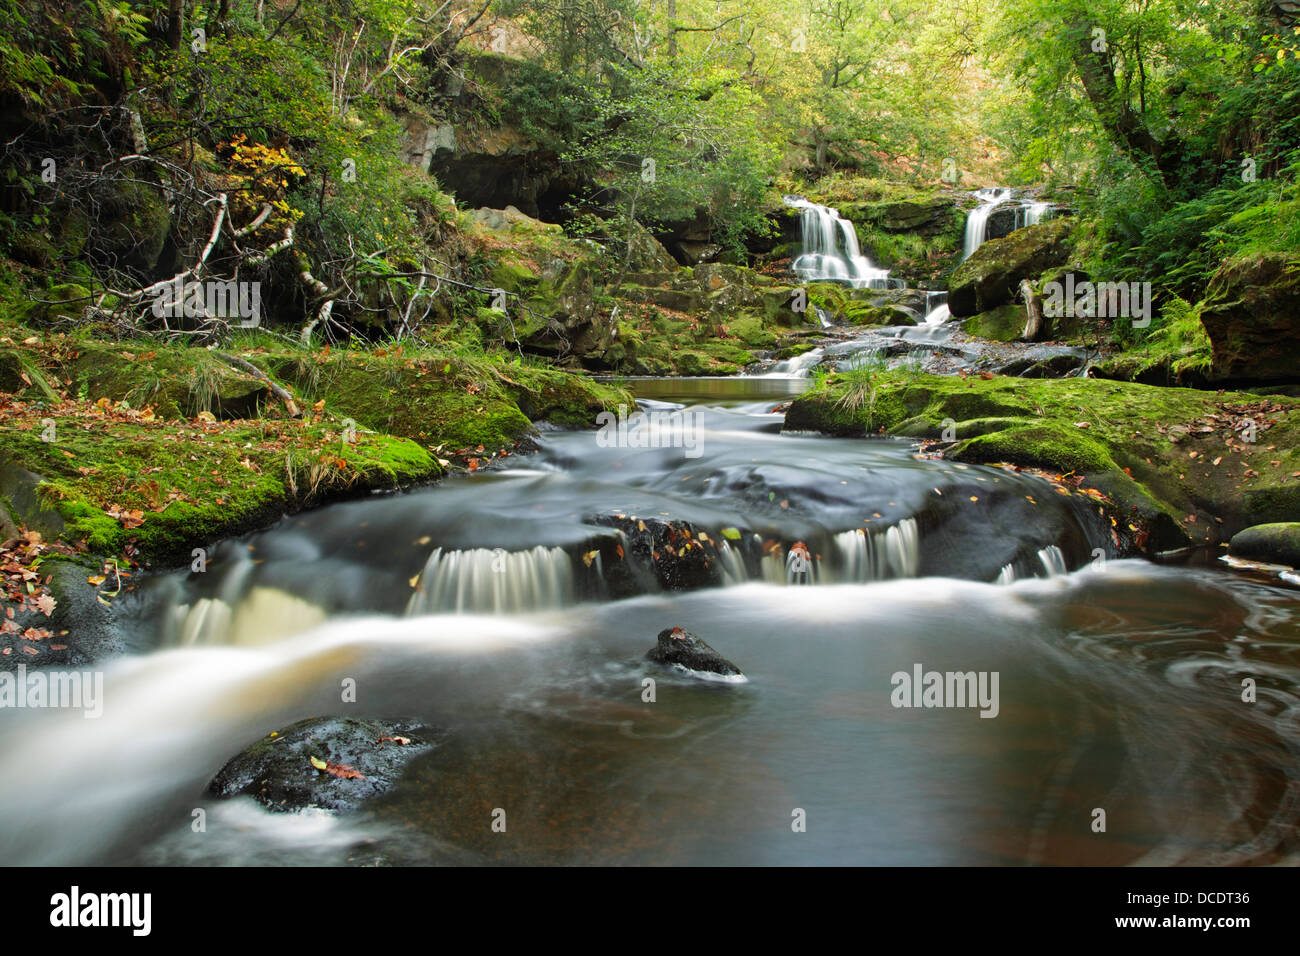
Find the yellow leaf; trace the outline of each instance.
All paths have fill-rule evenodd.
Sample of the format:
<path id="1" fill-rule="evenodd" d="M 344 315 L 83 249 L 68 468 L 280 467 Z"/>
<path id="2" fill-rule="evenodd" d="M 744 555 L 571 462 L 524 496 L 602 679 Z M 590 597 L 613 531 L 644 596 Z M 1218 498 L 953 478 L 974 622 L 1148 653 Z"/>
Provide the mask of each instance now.
<path id="1" fill-rule="evenodd" d="M 310 758 L 311 765 L 316 769 L 322 771 L 326 770 L 328 764 L 324 761 L 320 760 L 313 755 Z"/>

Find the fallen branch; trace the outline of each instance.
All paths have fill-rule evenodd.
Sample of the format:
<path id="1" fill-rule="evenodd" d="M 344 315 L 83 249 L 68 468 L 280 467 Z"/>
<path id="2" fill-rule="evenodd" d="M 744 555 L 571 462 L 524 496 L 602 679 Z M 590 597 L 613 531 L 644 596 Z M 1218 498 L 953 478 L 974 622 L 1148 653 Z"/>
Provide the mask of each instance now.
<path id="1" fill-rule="evenodd" d="M 290 417 L 298 418 L 301 414 L 290 392 L 272 380 L 263 372 L 251 363 L 239 357 L 213 351 L 213 355 L 240 370 L 245 372 L 266 383 L 270 391 L 285 404 Z"/>
<path id="2" fill-rule="evenodd" d="M 1034 288 L 1033 284 L 1027 279 L 1022 279 L 1019 288 L 1025 302 L 1027 315 L 1026 322 L 1021 338 L 1029 342 L 1039 342 L 1051 336 L 1051 322 L 1049 317 L 1045 316 L 1041 297 Z"/>

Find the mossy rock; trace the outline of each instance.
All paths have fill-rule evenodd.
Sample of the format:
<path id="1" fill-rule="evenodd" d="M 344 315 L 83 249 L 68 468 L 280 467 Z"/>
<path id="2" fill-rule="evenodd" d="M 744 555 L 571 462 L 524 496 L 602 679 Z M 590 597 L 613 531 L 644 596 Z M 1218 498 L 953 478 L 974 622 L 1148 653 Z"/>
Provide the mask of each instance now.
<path id="1" fill-rule="evenodd" d="M 1230 541 L 1230 553 L 1237 557 L 1300 568 L 1300 522 L 1284 522 L 1252 526 L 1237 533 Z"/>
<path id="2" fill-rule="evenodd" d="M 1300 338 L 1300 261 L 1294 252 L 1239 257 L 1223 263 L 1210 281 L 1200 317 L 1213 349 L 1212 369 L 1215 381 L 1260 382 L 1297 381 L 1294 343 Z"/>
<path id="3" fill-rule="evenodd" d="M 1013 303 L 1008 303 L 966 318 L 962 326 L 964 331 L 971 335 L 990 340 L 1002 342 L 1010 342 L 1019 340 L 1024 330 L 1026 315 L 1024 306 Z"/>
<path id="4" fill-rule="evenodd" d="M 1059 219 L 1016 230 L 1006 237 L 985 242 L 950 276 L 948 305 L 953 317 L 965 317 L 993 309 L 1013 301 L 1020 282 L 1024 279 L 1036 280 L 1046 271 L 1065 264 L 1070 254 L 1073 223 L 1068 219 Z"/>
<path id="5" fill-rule="evenodd" d="M 1118 511 L 1146 530 L 1148 550 L 1160 550 L 1192 544 L 1214 545 L 1249 525 L 1284 520 L 1300 512 L 1300 482 L 1290 477 L 1300 466 L 1300 400 L 1160 387 L 1095 379 L 964 378 L 858 370 L 833 374 L 794 401 L 786 417 L 786 429 L 821 431 L 838 435 L 884 434 L 937 439 L 952 425 L 946 456 L 966 461 L 1015 463 L 1078 476 L 1111 499 Z M 1267 439 L 1244 443 L 1237 437 L 1247 418 L 1268 424 Z"/>
<path id="6" fill-rule="evenodd" d="M 96 187 L 94 199 L 98 204 L 97 213 L 87 235 L 86 249 L 93 259 L 111 266 L 146 274 L 157 265 L 170 229 L 171 218 L 161 187 L 147 182 L 128 180 L 104 180 Z"/>

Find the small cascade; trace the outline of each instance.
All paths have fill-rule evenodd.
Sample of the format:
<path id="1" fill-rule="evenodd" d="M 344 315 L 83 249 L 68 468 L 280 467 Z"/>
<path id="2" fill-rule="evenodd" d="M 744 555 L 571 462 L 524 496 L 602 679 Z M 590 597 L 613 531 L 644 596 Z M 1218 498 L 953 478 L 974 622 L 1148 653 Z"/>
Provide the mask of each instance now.
<path id="1" fill-rule="evenodd" d="M 965 226 L 963 246 L 963 261 L 969 258 L 984 241 L 988 219 L 995 209 L 1010 199 L 1012 192 L 1009 188 L 984 188 L 976 191 L 975 195 L 981 204 L 969 212 Z"/>
<path id="2" fill-rule="evenodd" d="M 819 347 L 789 359 L 777 361 L 768 372 L 763 373 L 763 377 L 784 378 L 804 378 L 808 377 L 812 368 L 823 360 L 824 354 L 824 348 Z"/>
<path id="3" fill-rule="evenodd" d="M 1049 578 L 1067 574 L 1068 570 L 1063 553 L 1056 545 L 1050 545 L 1038 551 L 1038 558 Z"/>
<path id="4" fill-rule="evenodd" d="M 180 646 L 252 646 L 266 643 L 306 631 L 323 623 L 327 618 L 326 612 L 319 607 L 279 589 L 266 587 L 254 587 L 234 604 L 220 598 L 200 598 L 191 605 L 179 605 L 172 610 L 172 629 L 165 643 Z"/>
<path id="5" fill-rule="evenodd" d="M 742 584 L 748 581 L 748 575 L 741 555 L 724 540 L 719 544 L 718 553 L 723 586 L 732 586 Z"/>
<path id="6" fill-rule="evenodd" d="M 858 529 L 837 534 L 834 539 L 843 568 L 835 578 L 844 582 L 862 583 L 893 578 L 909 578 L 917 576 L 920 565 L 919 532 L 915 519 L 909 518 L 882 532 L 873 533 Z"/>
<path id="7" fill-rule="evenodd" d="M 1038 224 L 1050 218 L 1051 208 L 1050 203 L 1035 201 L 1024 201 L 1016 210 L 1016 217 L 1015 228 L 1018 229 Z"/>
<path id="8" fill-rule="evenodd" d="M 1007 564 L 1002 567 L 995 581 L 999 585 L 1009 585 L 1015 582 L 1017 578 L 1013 564 Z"/>
<path id="9" fill-rule="evenodd" d="M 939 292 L 928 292 L 926 302 L 926 313 L 921 325 L 934 326 L 940 325 L 951 317 L 947 302 L 948 293 L 944 291 Z"/>
<path id="10" fill-rule="evenodd" d="M 804 281 L 839 281 L 856 288 L 894 288 L 904 286 L 900 280 L 891 279 L 888 270 L 876 267 L 861 252 L 855 227 L 851 221 L 841 218 L 837 210 L 810 202 L 802 197 L 786 196 L 785 203 L 802 211 L 802 253 L 792 262 L 792 270 Z"/>
<path id="11" fill-rule="evenodd" d="M 819 306 L 814 306 L 814 310 L 822 328 L 832 328 L 834 324 L 829 313 L 824 309 Z"/>
<path id="12" fill-rule="evenodd" d="M 434 550 L 428 559 L 407 607 L 407 616 L 452 612 L 487 613 L 516 613 L 559 608 L 573 603 L 574 584 L 571 558 L 562 548 L 539 546 L 523 551 L 506 551 L 502 549 Z"/>
<path id="13" fill-rule="evenodd" d="M 966 222 L 963 246 L 963 261 L 971 256 L 986 239 L 988 221 L 996 209 L 1012 201 L 1014 192 L 1011 188 L 981 188 L 974 193 L 981 205 L 969 212 Z M 1026 199 L 1020 201 L 1014 210 L 1013 231 L 1037 224 L 1051 218 L 1052 207 L 1050 203 Z"/>

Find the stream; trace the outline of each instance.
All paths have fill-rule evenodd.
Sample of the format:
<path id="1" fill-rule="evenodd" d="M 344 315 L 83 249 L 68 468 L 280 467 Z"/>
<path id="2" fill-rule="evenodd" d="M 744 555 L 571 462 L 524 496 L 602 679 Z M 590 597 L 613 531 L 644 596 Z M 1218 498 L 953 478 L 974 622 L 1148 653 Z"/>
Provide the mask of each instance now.
<path id="1" fill-rule="evenodd" d="M 777 406 L 808 385 L 806 378 L 783 376 L 632 381 L 652 422 L 636 432 L 645 448 L 603 433 L 543 430 L 536 452 L 430 487 L 331 505 L 212 549 L 205 572 L 156 575 L 117 605 L 130 652 L 104 665 L 103 714 L 5 709 L 0 757 L 0 858 L 10 863 L 355 865 L 360 864 L 1187 864 L 1296 863 L 1300 793 L 1300 607 L 1295 591 L 1214 566 L 1115 559 L 1108 521 L 1094 503 L 1027 474 L 920 458 L 909 442 L 782 434 Z M 413 761 L 395 787 L 353 815 L 269 812 L 248 798 L 214 800 L 205 787 L 227 760 L 269 732 L 301 718 L 329 715 L 415 719 L 446 733 L 441 746 Z M 996 713 L 970 707 L 897 707 L 893 675 L 916 670 L 998 675 Z M 658 632 L 677 625 L 698 635 L 745 672 L 746 682 L 721 682 L 645 660 Z M 654 533 L 697 541 L 676 579 Z M 510 821 L 504 834 L 489 826 L 498 807 Z M 812 558 L 806 569 L 791 562 L 799 544 Z M 355 681 L 356 702 L 342 702 L 340 686 Z M 1242 702 L 1245 678 L 1255 681 L 1257 700 Z M 190 826 L 196 809 L 207 815 L 203 833 Z"/>

